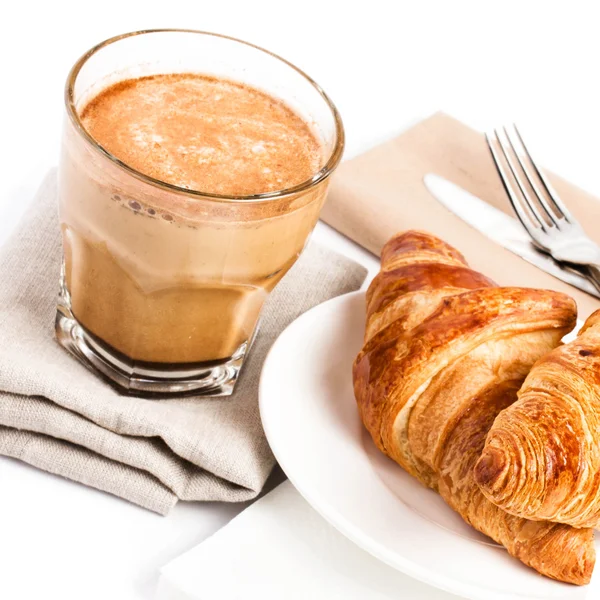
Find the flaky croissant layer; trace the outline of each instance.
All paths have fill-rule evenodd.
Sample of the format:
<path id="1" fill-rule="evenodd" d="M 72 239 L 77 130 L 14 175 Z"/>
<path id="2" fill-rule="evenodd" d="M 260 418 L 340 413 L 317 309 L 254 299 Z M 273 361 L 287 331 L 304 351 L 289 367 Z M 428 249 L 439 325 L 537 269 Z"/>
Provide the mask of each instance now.
<path id="1" fill-rule="evenodd" d="M 394 237 L 383 249 L 381 271 L 367 291 L 367 321 L 364 347 L 356 358 L 353 370 L 354 388 L 360 416 L 378 448 L 429 487 L 436 489 L 450 506 L 474 527 L 504 545 L 511 554 L 549 577 L 577 584 L 589 582 L 595 559 L 592 531 L 553 523 L 526 520 L 507 513 L 488 500 L 478 488 L 473 470 L 496 415 L 516 401 L 517 391 L 534 363 L 560 343 L 560 338 L 574 326 L 577 314 L 573 300 L 553 291 L 499 287 L 482 274 L 472 271 L 458 251 L 432 235 L 411 231 Z"/>
<path id="2" fill-rule="evenodd" d="M 485 447 L 475 469 L 476 481 L 487 498 L 510 513 L 530 519 L 555 521 L 578 527 L 598 527 L 600 523 L 600 310 L 588 319 L 576 340 L 556 349 L 539 360 L 532 369 L 519 393 L 519 400 L 500 414 L 489 432 Z"/>

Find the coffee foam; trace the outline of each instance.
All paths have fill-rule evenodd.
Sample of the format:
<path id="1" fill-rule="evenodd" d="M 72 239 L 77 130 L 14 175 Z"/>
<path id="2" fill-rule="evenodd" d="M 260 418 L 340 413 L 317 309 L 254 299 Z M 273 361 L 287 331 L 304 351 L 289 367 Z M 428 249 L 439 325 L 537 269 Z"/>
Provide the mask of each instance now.
<path id="1" fill-rule="evenodd" d="M 104 149 L 129 166 L 146 175 L 182 188 L 220 195 L 250 195 L 283 190 L 307 181 L 323 166 L 323 146 L 308 124 L 282 102 L 252 87 L 228 80 L 194 74 L 168 74 L 124 80 L 108 87 L 87 102 L 81 111 L 81 121 L 89 133 Z"/>

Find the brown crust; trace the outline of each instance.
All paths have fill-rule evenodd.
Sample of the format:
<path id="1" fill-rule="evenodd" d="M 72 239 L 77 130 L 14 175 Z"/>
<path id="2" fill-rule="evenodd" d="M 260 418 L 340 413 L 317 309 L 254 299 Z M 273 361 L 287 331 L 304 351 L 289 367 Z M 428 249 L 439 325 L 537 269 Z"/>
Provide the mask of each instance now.
<path id="1" fill-rule="evenodd" d="M 492 288 L 482 288 L 473 291 L 446 297 L 422 323 L 408 331 L 404 331 L 402 319 L 396 320 L 366 343 L 356 359 L 354 370 L 355 386 L 367 390 L 360 404 L 361 413 L 368 429 L 379 432 L 383 451 L 393 456 L 394 441 L 393 426 L 395 418 L 406 400 L 441 367 L 476 347 L 491 336 L 500 337 L 553 328 L 567 330 L 573 327 L 575 320 L 573 301 L 565 295 L 555 292 L 514 288 Z"/>
<path id="2" fill-rule="evenodd" d="M 588 319 L 576 340 L 556 349 L 539 360 L 529 374 L 519 394 L 519 401 L 499 415 L 488 435 L 485 448 L 476 466 L 475 477 L 484 494 L 504 509 L 514 514 L 531 519 L 556 521 L 578 527 L 600 527 L 600 310 Z"/>
<path id="3" fill-rule="evenodd" d="M 561 336 L 575 326 L 576 310 L 573 300 L 557 292 L 517 288 L 499 288 L 487 277 L 469 269 L 462 255 L 439 239 L 422 232 L 409 232 L 395 236 L 383 249 L 381 274 L 371 284 L 367 296 L 367 333 L 364 346 L 353 365 L 354 388 L 360 415 L 378 448 L 429 487 L 439 490 L 444 499 L 470 524 L 505 546 L 511 554 L 549 577 L 578 584 L 588 583 L 595 558 L 592 531 L 522 519 L 506 513 L 487 500 L 478 488 L 472 471 L 485 442 L 485 436 L 499 411 L 515 402 L 517 391 L 534 362 L 560 343 Z"/>
<path id="4" fill-rule="evenodd" d="M 411 230 L 391 238 L 384 246 L 381 253 L 381 258 L 382 266 L 388 264 L 393 261 L 396 257 L 413 253 L 417 253 L 424 252 L 437 254 L 440 258 L 448 258 L 459 262 L 465 265 L 467 264 L 466 260 L 460 252 L 442 240 L 433 236 L 426 232 Z"/>
<path id="5" fill-rule="evenodd" d="M 371 314 L 382 310 L 399 295 L 429 289 L 433 290 L 442 287 L 452 287 L 465 290 L 473 290 L 478 288 L 495 286 L 494 282 L 485 276 L 472 270 L 466 266 L 462 266 L 447 264 L 438 264 L 435 270 L 431 268 L 431 263 L 418 263 L 414 264 L 407 264 L 391 270 L 380 272 L 374 279 L 370 286 L 373 291 L 370 296 L 369 307 Z"/>

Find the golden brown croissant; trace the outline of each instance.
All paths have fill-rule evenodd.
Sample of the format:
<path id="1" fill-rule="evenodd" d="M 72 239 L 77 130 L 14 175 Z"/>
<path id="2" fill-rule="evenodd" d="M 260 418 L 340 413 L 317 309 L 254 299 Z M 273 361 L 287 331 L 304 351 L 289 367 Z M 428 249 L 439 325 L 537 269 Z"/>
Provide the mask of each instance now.
<path id="1" fill-rule="evenodd" d="M 592 530 L 545 522 L 529 521 L 506 513 L 483 497 L 474 479 L 473 468 L 483 447 L 485 437 L 497 414 L 516 400 L 516 393 L 534 362 L 559 344 L 561 337 L 575 325 L 576 310 L 573 300 L 560 293 L 530 289 L 500 288 L 484 276 L 469 269 L 463 257 L 456 250 L 429 234 L 409 231 L 390 240 L 382 252 L 382 269 L 367 291 L 367 323 L 365 343 L 353 366 L 354 388 L 361 418 L 378 448 L 429 487 L 435 489 L 470 525 L 504 545 L 512 555 L 549 577 L 578 584 L 589 582 L 595 559 Z"/>
<path id="2" fill-rule="evenodd" d="M 476 466 L 475 472 L 476 480 L 485 495 L 497 505 L 514 514 L 531 519 L 550 520 L 569 524 L 575 527 L 597 527 L 600 523 L 600 310 L 589 317 L 576 340 L 557 348 L 535 364 L 519 393 L 519 400 L 499 415 L 490 430 L 483 453 Z"/>

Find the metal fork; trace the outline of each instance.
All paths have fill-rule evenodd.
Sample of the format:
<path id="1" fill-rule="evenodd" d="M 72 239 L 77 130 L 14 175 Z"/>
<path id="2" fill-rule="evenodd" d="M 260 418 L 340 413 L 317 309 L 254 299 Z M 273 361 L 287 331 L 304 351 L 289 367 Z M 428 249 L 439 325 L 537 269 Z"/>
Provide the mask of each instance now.
<path id="1" fill-rule="evenodd" d="M 600 292 L 600 247 L 588 237 L 579 223 L 570 213 L 551 185 L 546 176 L 534 161 L 515 124 L 510 127 L 504 127 L 500 130 L 496 129 L 485 137 L 496 167 L 515 213 L 538 249 L 550 255 L 559 262 L 575 265 L 595 286 Z"/>

